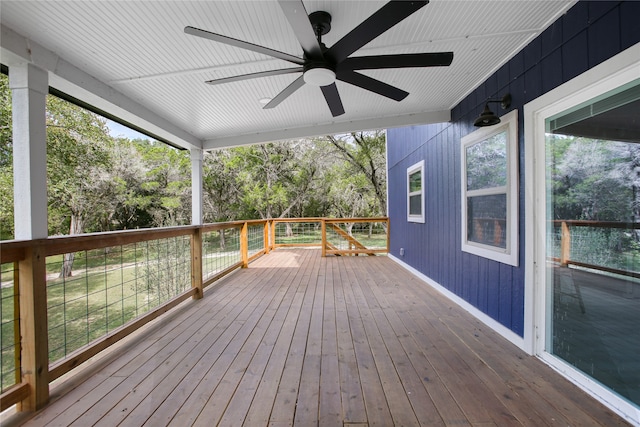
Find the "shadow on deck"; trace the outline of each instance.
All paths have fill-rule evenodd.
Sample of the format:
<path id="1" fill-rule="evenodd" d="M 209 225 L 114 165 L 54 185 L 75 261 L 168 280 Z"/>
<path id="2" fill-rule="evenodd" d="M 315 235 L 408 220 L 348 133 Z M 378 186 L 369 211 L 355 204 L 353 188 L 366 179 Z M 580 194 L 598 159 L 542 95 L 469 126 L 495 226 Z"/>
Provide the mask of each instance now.
<path id="1" fill-rule="evenodd" d="M 527 355 L 387 257 L 321 257 L 319 250 L 277 250 L 212 286 L 201 300 L 185 302 L 167 316 L 158 319 L 52 385 L 51 403 L 28 420 L 4 420 L 9 424 L 41 425 L 205 426 L 274 426 L 459 425 L 490 426 L 523 425 L 627 425 L 624 421 L 535 358 Z"/>

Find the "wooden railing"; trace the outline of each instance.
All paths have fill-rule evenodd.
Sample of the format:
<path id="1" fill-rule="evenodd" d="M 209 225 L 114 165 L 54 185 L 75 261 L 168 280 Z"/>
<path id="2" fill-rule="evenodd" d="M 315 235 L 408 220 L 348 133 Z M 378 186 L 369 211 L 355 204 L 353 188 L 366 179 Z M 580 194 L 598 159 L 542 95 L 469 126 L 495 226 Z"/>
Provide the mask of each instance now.
<path id="1" fill-rule="evenodd" d="M 640 223 L 630 222 L 597 221 L 581 220 L 554 220 L 552 223 L 554 227 L 560 227 L 560 258 L 555 257 L 551 259 L 558 262 L 563 266 L 573 265 L 590 269 L 608 272 L 630 277 L 640 278 L 640 272 L 631 271 L 603 265 L 583 262 L 573 259 L 572 249 L 572 227 L 587 227 L 597 229 L 613 229 L 636 230 L 640 229 Z"/>
<path id="2" fill-rule="evenodd" d="M 381 253 L 387 253 L 389 246 L 389 222 L 387 217 L 380 217 L 376 218 L 284 218 L 272 220 L 271 235 L 272 248 L 292 246 L 305 246 L 314 247 L 318 246 L 322 248 L 322 256 L 331 255 L 338 255 L 338 256 L 363 254 L 371 256 Z"/>
<path id="3" fill-rule="evenodd" d="M 362 253 L 370 255 L 388 251 L 388 218 L 357 218 L 347 219 L 302 218 L 298 219 L 284 219 L 241 221 L 193 226 L 88 234 L 27 241 L 5 241 L 0 244 L 0 258 L 2 265 L 13 264 L 14 307 L 15 335 L 16 384 L 5 389 L 0 395 L 0 412 L 16 404 L 19 411 L 34 411 L 45 405 L 49 399 L 49 383 L 65 374 L 131 333 L 186 300 L 203 298 L 203 289 L 237 268 L 246 268 L 252 260 L 278 247 L 287 246 L 322 246 L 322 254 L 351 255 Z M 129 245 L 148 245 L 152 242 L 173 238 L 188 239 L 189 247 L 187 257 L 190 261 L 190 283 L 163 302 L 85 345 L 54 361 L 49 361 L 49 346 L 47 278 L 47 258 L 104 248 L 105 254 L 115 247 L 123 248 Z M 363 224 L 368 222 L 376 224 L 377 229 L 383 228 L 385 235 L 376 242 L 384 241 L 383 247 L 367 248 L 348 232 L 341 229 L 339 224 Z M 327 223 L 331 229 L 339 229 L 349 243 L 348 249 L 338 249 L 327 236 Z M 300 230 L 295 224 L 313 224 L 313 235 L 302 240 L 295 233 Z M 135 258 L 127 264 L 123 262 L 115 268 L 138 268 L 139 260 Z M 285 237 L 280 237 L 276 232 L 284 224 L 286 229 Z M 210 260 L 227 260 L 219 265 L 208 267 Z M 213 246 L 228 247 L 222 252 L 211 251 Z M 159 259 L 145 262 L 158 264 L 163 260 Z"/>

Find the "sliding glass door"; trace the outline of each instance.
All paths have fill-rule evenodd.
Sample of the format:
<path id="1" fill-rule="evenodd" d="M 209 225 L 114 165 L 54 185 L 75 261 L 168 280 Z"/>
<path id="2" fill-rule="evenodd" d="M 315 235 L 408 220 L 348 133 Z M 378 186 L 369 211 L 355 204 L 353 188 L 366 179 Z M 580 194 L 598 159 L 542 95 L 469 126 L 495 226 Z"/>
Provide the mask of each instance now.
<path id="1" fill-rule="evenodd" d="M 544 285 L 546 298 L 545 309 L 545 350 L 640 409 L 640 82 L 636 80 L 577 105 L 545 118 L 545 174 L 546 216 Z"/>

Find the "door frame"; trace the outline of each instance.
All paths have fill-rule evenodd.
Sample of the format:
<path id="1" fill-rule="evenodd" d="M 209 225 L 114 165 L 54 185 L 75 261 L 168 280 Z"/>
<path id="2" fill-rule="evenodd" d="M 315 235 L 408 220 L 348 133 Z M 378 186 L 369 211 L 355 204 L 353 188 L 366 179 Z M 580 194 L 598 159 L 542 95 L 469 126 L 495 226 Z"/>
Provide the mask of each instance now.
<path id="1" fill-rule="evenodd" d="M 547 351 L 546 346 L 549 329 L 547 322 L 547 303 L 549 290 L 546 285 L 546 223 L 545 140 L 545 119 L 617 88 L 632 81 L 640 79 L 640 42 L 617 55 L 528 103 L 524 107 L 525 179 L 525 324 L 524 332 L 525 351 L 536 356 L 598 400 L 619 414 L 633 424 L 640 426 L 640 412 L 637 407 L 556 356 Z"/>

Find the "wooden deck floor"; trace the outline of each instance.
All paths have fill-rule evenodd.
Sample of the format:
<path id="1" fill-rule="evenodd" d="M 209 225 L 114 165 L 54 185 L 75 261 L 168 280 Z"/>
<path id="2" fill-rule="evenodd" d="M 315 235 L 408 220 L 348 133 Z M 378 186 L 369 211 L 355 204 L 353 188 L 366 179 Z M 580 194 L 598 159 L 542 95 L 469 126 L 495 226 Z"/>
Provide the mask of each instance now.
<path id="1" fill-rule="evenodd" d="M 416 426 L 475 426 L 546 425 L 563 426 L 626 425 L 624 421 L 559 376 L 534 357 L 529 357 L 386 257 L 321 257 L 318 250 L 278 250 L 253 262 L 249 268 L 229 276 L 207 292 L 202 300 L 187 303 L 92 361 L 52 390 L 52 403 L 25 423 L 29 426 L 166 426 Z"/>

